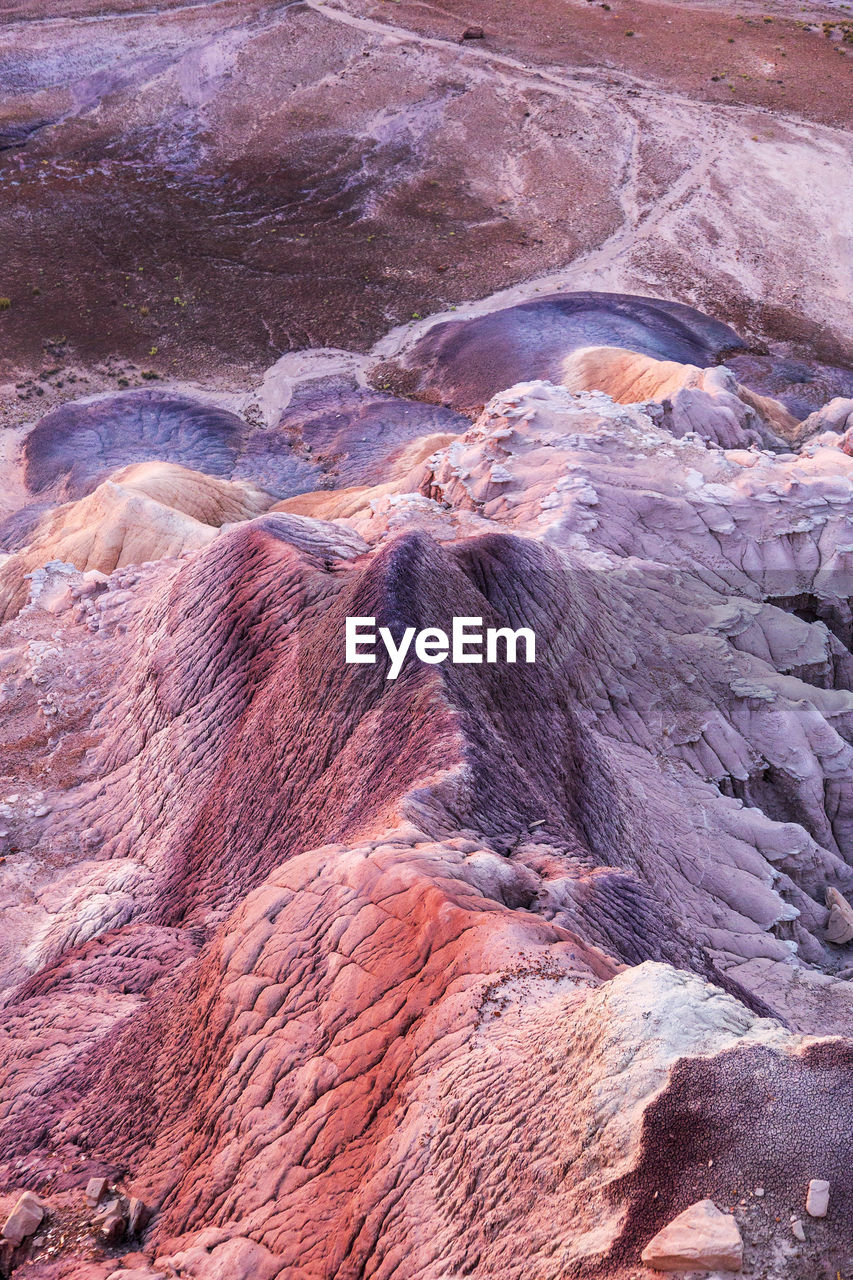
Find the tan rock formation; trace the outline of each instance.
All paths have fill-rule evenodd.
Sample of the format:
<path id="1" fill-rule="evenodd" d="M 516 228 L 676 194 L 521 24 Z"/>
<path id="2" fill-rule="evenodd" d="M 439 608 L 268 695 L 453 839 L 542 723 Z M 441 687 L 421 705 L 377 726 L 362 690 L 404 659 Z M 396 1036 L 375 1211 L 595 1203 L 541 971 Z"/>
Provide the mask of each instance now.
<path id="1" fill-rule="evenodd" d="M 837 945 L 846 945 L 853 940 L 853 907 L 838 890 L 831 886 L 826 889 L 825 901 L 829 911 L 826 934 L 828 940 Z"/>
<path id="2" fill-rule="evenodd" d="M 642 1253 L 642 1261 L 657 1271 L 676 1272 L 707 1270 L 740 1271 L 743 1259 L 743 1241 L 734 1216 L 722 1213 L 710 1199 L 704 1199 L 688 1207 L 651 1240 Z"/>
<path id="3" fill-rule="evenodd" d="M 50 511 L 38 523 L 27 547 L 7 558 L 0 568 L 0 618 L 14 617 L 29 597 L 28 575 L 51 561 L 68 563 L 79 569 L 108 573 L 126 565 L 177 556 L 210 543 L 224 523 L 250 518 L 268 509 L 272 500 L 253 486 L 242 482 L 231 483 L 169 463 L 139 463 L 117 472 L 88 496 Z"/>
<path id="4" fill-rule="evenodd" d="M 727 447 L 763 442 L 768 434 L 790 440 L 798 429 L 797 420 L 778 401 L 757 394 L 740 385 L 734 375 L 722 365 L 706 368 L 665 360 L 614 347 L 589 347 L 580 349 L 567 356 L 562 365 L 562 384 L 572 391 L 603 391 L 619 403 L 667 402 L 675 435 L 681 435 L 689 428 Z"/>
<path id="5" fill-rule="evenodd" d="M 5 1222 L 2 1229 L 2 1238 L 13 1246 L 19 1245 L 28 1237 L 32 1236 L 40 1225 L 44 1216 L 44 1207 L 31 1192 L 24 1192 L 20 1197 Z"/>

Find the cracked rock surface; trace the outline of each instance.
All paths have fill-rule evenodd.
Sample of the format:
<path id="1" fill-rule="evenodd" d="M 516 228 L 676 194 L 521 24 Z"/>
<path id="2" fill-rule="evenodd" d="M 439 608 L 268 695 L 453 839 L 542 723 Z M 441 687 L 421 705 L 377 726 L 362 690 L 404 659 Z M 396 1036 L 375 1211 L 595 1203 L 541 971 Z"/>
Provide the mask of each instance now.
<path id="1" fill-rule="evenodd" d="M 536 379 L 495 395 L 474 422 L 388 397 L 389 428 L 342 374 L 291 382 L 273 370 L 253 401 L 285 461 L 314 443 L 320 487 L 278 500 L 249 479 L 221 479 L 219 437 L 197 444 L 196 471 L 174 462 L 134 462 L 75 499 L 62 481 L 26 542 L 2 566 L 18 595 L 1 633 L 5 719 L 2 891 L 6 913 L 1 1171 L 8 1193 L 38 1192 L 48 1224 L 27 1248 L 29 1274 L 105 1280 L 117 1258 L 146 1275 L 310 1277 L 566 1276 L 635 1277 L 645 1261 L 687 1266 L 682 1215 L 710 1202 L 694 1258 L 716 1267 L 743 1240 L 743 1275 L 804 1278 L 848 1248 L 853 1197 L 845 1141 L 853 1110 L 850 899 L 853 895 L 853 675 L 848 557 L 853 465 L 840 434 L 823 431 L 798 448 L 741 437 L 724 448 L 731 401 L 703 391 L 708 433 L 674 430 L 666 395 L 633 403 Z M 341 663 L 345 617 L 374 616 L 378 625 L 451 628 L 454 615 L 537 632 L 537 662 L 475 666 L 406 662 L 394 681 L 383 653 L 372 667 Z M 827 1213 L 790 1236 L 808 1172 L 832 1184 Z M 87 1208 L 86 1188 L 108 1180 L 123 1211 Z M 50 426 L 20 452 L 21 488 Z M 695 375 L 675 362 L 666 375 L 690 389 Z M 745 427 L 770 428 L 745 399 Z"/>
<path id="2" fill-rule="evenodd" d="M 657 1271 L 737 1271 L 748 1280 L 848 1280 L 853 1272 L 853 322 L 849 274 L 851 25 L 845 6 L 565 0 L 441 0 L 163 0 L 14 0 L 0 15 L 0 449 L 0 1279 L 42 1280 L 650 1280 Z M 393 637 L 478 617 L 486 628 L 535 631 L 536 663 L 401 663 L 346 664 L 345 623 L 369 616 Z"/>

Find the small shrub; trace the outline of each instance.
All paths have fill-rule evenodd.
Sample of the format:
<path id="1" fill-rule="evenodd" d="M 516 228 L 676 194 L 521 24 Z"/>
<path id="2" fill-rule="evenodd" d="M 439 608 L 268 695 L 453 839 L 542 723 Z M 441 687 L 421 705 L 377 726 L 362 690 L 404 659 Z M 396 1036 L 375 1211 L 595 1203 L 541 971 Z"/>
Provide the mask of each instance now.
<path id="1" fill-rule="evenodd" d="M 7 297 L 0 297 L 0 312 L 9 311 L 11 308 L 11 299 Z"/>

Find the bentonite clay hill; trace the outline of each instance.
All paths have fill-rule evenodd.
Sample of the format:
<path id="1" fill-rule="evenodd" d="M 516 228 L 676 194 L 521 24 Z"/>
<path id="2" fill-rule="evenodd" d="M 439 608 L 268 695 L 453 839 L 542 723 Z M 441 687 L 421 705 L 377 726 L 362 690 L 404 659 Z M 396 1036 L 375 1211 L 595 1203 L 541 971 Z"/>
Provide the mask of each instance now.
<path id="1" fill-rule="evenodd" d="M 667 1272 L 774 1280 L 852 1280 L 853 1256 L 853 339 L 849 106 L 853 31 L 847 9 L 538 0 L 523 8 L 497 0 L 165 3 L 14 0 L 0 20 L 0 234 L 0 912 L 0 1278 L 47 1280 L 648 1280 Z M 486 628 L 535 631 L 536 663 L 389 662 L 345 663 L 347 617 L 403 635 L 476 617 Z"/>
<path id="2" fill-rule="evenodd" d="M 259 1278 L 638 1277 L 653 1267 L 733 1268 L 754 1279 L 842 1275 L 853 1259 L 849 1138 L 853 1116 L 853 641 L 850 551 L 853 400 L 837 399 L 802 421 L 712 360 L 742 345 L 733 330 L 685 307 L 589 293 L 540 303 L 552 340 L 529 359 L 532 378 L 492 397 L 477 418 L 370 390 L 344 367 L 294 376 L 284 361 L 236 411 L 187 393 L 132 390 L 55 409 L 24 436 L 3 536 L 4 861 L 2 1177 L 11 1216 L 2 1264 L 18 1278 Z M 406 626 L 451 628 L 454 616 L 536 630 L 536 663 L 468 665 L 344 665 L 345 618 L 371 616 L 399 640 Z M 479 318 L 399 352 L 399 362 L 453 401 L 474 395 Z M 489 318 L 516 374 L 528 356 L 528 310 Z"/>

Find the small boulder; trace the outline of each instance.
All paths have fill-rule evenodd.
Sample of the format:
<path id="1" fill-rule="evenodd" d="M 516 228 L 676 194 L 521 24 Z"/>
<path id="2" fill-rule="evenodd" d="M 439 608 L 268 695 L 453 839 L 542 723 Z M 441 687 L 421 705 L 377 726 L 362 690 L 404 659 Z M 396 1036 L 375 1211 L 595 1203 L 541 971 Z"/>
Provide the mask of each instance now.
<path id="1" fill-rule="evenodd" d="M 2 1230 L 2 1237 L 15 1247 L 19 1246 L 24 1240 L 34 1234 L 44 1216 L 44 1208 L 31 1192 L 25 1192 L 21 1196 L 6 1220 Z"/>
<path id="2" fill-rule="evenodd" d="M 821 408 L 808 416 L 800 426 L 799 437 L 806 438 L 815 434 L 829 431 L 844 434 L 853 424 L 853 399 L 842 397 L 835 397 Z M 847 452 L 846 441 L 841 441 L 842 449 Z"/>
<path id="3" fill-rule="evenodd" d="M 108 588 L 109 582 L 107 575 L 96 569 L 91 569 L 81 574 L 79 579 L 71 586 L 72 595 L 76 598 L 83 598 L 100 593 Z"/>
<path id="4" fill-rule="evenodd" d="M 825 902 L 829 912 L 826 930 L 827 940 L 837 945 L 844 945 L 853 940 L 853 908 L 844 896 L 835 887 L 827 887 L 825 894 Z"/>
<path id="5" fill-rule="evenodd" d="M 127 1228 L 127 1220 L 122 1210 L 117 1208 L 108 1214 L 104 1219 L 100 1228 L 100 1234 L 104 1241 L 110 1245 L 118 1243 L 124 1236 Z"/>
<path id="6" fill-rule="evenodd" d="M 811 1179 L 808 1186 L 806 1209 L 810 1216 L 816 1218 L 822 1218 L 826 1216 L 828 1210 L 830 1183 L 822 1179 Z"/>
<path id="7" fill-rule="evenodd" d="M 106 1280 L 166 1280 L 166 1276 L 164 1272 L 154 1270 L 146 1266 L 142 1267 L 136 1267 L 129 1269 L 122 1268 L 111 1273 Z"/>
<path id="8" fill-rule="evenodd" d="M 102 1224 L 110 1215 L 122 1209 L 122 1205 L 120 1199 L 115 1196 L 100 1205 L 92 1216 L 92 1222 L 96 1225 Z"/>
<path id="9" fill-rule="evenodd" d="M 85 1193 L 86 1200 L 89 1207 L 94 1208 L 99 1202 L 107 1190 L 108 1182 L 107 1177 L 91 1177 L 86 1186 Z"/>
<path id="10" fill-rule="evenodd" d="M 642 1252 L 642 1261 L 652 1268 L 663 1271 L 724 1270 L 739 1271 L 742 1265 L 743 1243 L 735 1218 L 720 1211 L 711 1200 L 706 1199 L 695 1203 L 678 1215 L 652 1239 Z"/>
<path id="11" fill-rule="evenodd" d="M 128 1229 L 130 1234 L 135 1235 L 142 1231 L 147 1224 L 150 1216 L 148 1208 L 142 1200 L 136 1197 L 131 1197 L 129 1202 L 128 1213 Z"/>
<path id="12" fill-rule="evenodd" d="M 806 1242 L 806 1237 L 804 1227 L 802 1221 L 797 1218 L 793 1218 L 791 1222 L 791 1227 L 792 1233 L 797 1240 L 801 1242 Z"/>

